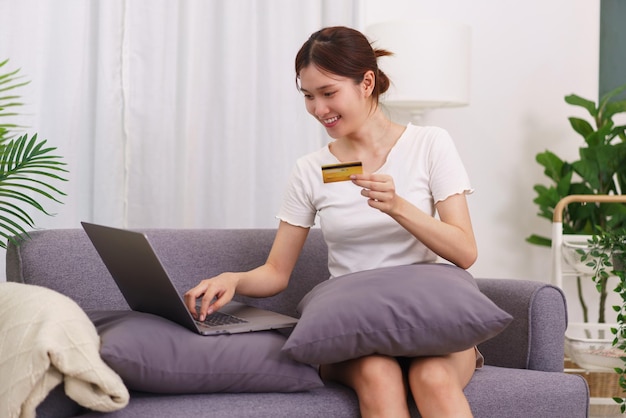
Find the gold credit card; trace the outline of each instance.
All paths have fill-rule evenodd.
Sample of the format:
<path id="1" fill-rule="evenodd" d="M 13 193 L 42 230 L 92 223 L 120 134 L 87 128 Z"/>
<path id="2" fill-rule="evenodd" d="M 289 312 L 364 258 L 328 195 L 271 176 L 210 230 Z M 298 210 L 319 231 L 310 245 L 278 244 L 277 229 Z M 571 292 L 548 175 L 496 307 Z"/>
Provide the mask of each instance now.
<path id="1" fill-rule="evenodd" d="M 325 165 L 321 167 L 322 170 L 323 182 L 327 183 L 350 180 L 350 176 L 354 174 L 363 174 L 362 166 L 362 162 L 347 162 L 349 163 L 344 163 Z"/>

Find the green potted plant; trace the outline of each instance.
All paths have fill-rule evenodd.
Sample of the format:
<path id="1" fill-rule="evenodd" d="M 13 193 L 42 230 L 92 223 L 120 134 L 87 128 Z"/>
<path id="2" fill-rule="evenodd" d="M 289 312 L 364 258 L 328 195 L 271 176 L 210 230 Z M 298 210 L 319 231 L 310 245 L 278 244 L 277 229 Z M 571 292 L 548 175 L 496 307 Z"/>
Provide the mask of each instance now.
<path id="1" fill-rule="evenodd" d="M 59 198 L 66 195 L 52 184 L 58 181 L 66 181 L 62 174 L 67 172 L 60 157 L 52 154 L 56 148 L 46 147 L 46 140 L 39 140 L 36 133 L 30 137 L 26 134 L 17 135 L 16 130 L 22 127 L 8 121 L 10 117 L 18 115 L 13 109 L 22 105 L 14 91 L 29 82 L 24 82 L 18 74 L 19 70 L 5 72 L 3 68 L 9 60 L 3 60 L 0 64 L 0 248 L 6 248 L 8 241 L 19 245 L 21 237 L 28 237 L 27 229 L 35 228 L 34 222 L 27 209 L 33 209 L 50 215 L 39 202 L 39 197 L 59 202 Z"/>
<path id="2" fill-rule="evenodd" d="M 616 314 L 615 326 L 610 328 L 613 335 L 611 345 L 617 349 L 623 366 L 613 368 L 619 376 L 619 383 L 622 393 L 626 393 L 626 227 L 619 230 L 605 231 L 599 231 L 588 240 L 590 251 L 579 250 L 582 259 L 593 271 L 592 278 L 599 292 L 603 291 L 603 286 L 611 276 L 616 277 L 618 282 L 613 291 L 620 296 L 620 302 L 612 307 Z M 626 398 L 622 396 L 612 397 L 619 405 L 622 413 L 626 412 Z"/>
<path id="3" fill-rule="evenodd" d="M 549 185 L 536 184 L 534 188 L 536 195 L 534 202 L 539 208 L 538 216 L 552 221 L 555 207 L 562 198 L 569 195 L 600 195 L 621 194 L 626 192 L 626 126 L 616 124 L 614 120 L 615 116 L 626 112 L 626 100 L 613 100 L 626 90 L 626 84 L 603 95 L 597 103 L 574 94 L 565 97 L 565 103 L 585 109 L 591 118 L 591 121 L 577 117 L 569 117 L 570 126 L 584 139 L 579 146 L 578 160 L 571 162 L 565 161 L 549 150 L 536 154 L 536 160 L 544 169 L 544 173 L 549 179 Z M 591 235 L 596 231 L 611 231 L 626 228 L 626 204 L 600 204 L 570 203 L 563 215 L 562 227 L 564 235 Z M 528 243 L 546 246 L 551 246 L 551 238 L 533 234 L 527 238 Z M 579 299 L 583 311 L 584 321 L 588 321 L 587 306 L 581 291 L 582 285 L 580 276 L 576 278 L 579 291 Z M 605 305 L 607 292 L 605 280 L 598 284 L 600 291 L 600 307 Z M 599 311 L 599 322 L 604 322 L 604 308 Z"/>

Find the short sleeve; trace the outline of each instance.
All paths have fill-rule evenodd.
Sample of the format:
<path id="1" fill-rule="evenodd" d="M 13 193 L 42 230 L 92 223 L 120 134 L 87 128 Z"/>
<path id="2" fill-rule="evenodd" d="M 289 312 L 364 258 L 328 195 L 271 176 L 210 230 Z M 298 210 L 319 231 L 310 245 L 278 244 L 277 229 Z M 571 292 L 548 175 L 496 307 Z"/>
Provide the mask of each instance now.
<path id="1" fill-rule="evenodd" d="M 456 194 L 469 194 L 473 193 L 469 177 L 454 143 L 448 132 L 442 129 L 438 129 L 437 136 L 433 142 L 429 158 L 430 168 L 430 186 L 434 202 L 436 203 Z"/>
<path id="2" fill-rule="evenodd" d="M 311 227 L 315 225 L 315 217 L 317 212 L 312 202 L 312 190 L 310 181 L 310 173 L 307 173 L 307 167 L 303 160 L 298 160 L 290 175 L 286 188 L 281 207 L 276 217 L 279 219 L 292 225 L 303 227 Z"/>

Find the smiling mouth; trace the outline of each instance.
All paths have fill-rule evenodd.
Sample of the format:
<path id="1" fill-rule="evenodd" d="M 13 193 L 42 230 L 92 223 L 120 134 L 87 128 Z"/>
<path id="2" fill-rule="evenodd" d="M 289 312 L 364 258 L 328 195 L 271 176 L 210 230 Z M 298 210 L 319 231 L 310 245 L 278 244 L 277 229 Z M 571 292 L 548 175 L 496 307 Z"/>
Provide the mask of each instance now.
<path id="1" fill-rule="evenodd" d="M 336 116 L 331 118 L 325 119 L 320 119 L 323 124 L 327 127 L 330 127 L 334 125 L 340 118 L 340 116 Z"/>

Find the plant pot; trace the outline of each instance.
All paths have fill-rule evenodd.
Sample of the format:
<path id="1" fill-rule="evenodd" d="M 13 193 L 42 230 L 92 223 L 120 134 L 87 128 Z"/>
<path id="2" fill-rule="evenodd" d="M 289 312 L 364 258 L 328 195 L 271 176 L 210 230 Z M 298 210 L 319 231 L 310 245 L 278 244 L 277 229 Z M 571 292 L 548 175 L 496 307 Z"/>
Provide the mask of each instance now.
<path id="1" fill-rule="evenodd" d="M 586 262 L 581 261 L 582 256 L 581 252 L 588 255 L 594 247 L 587 241 L 593 237 L 589 235 L 568 235 L 563 236 L 562 251 L 562 255 L 565 263 L 573 269 L 577 273 L 581 275 L 593 276 L 595 272 L 593 268 L 586 265 L 592 258 L 588 258 Z M 611 254 L 611 260 L 613 267 L 609 270 L 617 270 L 624 271 L 626 268 L 626 257 L 622 251 L 616 251 Z"/>
<path id="2" fill-rule="evenodd" d="M 617 324 L 587 323 L 570 323 L 565 334 L 565 353 L 570 359 L 584 369 L 592 371 L 599 371 L 614 372 L 615 367 L 623 367 L 624 364 L 621 358 L 625 354 L 622 350 L 612 345 L 614 337 L 611 331 L 611 327 L 616 328 Z"/>
<path id="3" fill-rule="evenodd" d="M 574 271 L 580 275 L 591 276 L 594 274 L 594 269 L 586 265 L 586 262 L 581 261 L 582 254 L 579 252 L 582 251 L 586 254 L 592 249 L 588 241 L 592 237 L 589 235 L 564 235 L 561 249 L 563 258 L 566 264 L 571 267 Z"/>

